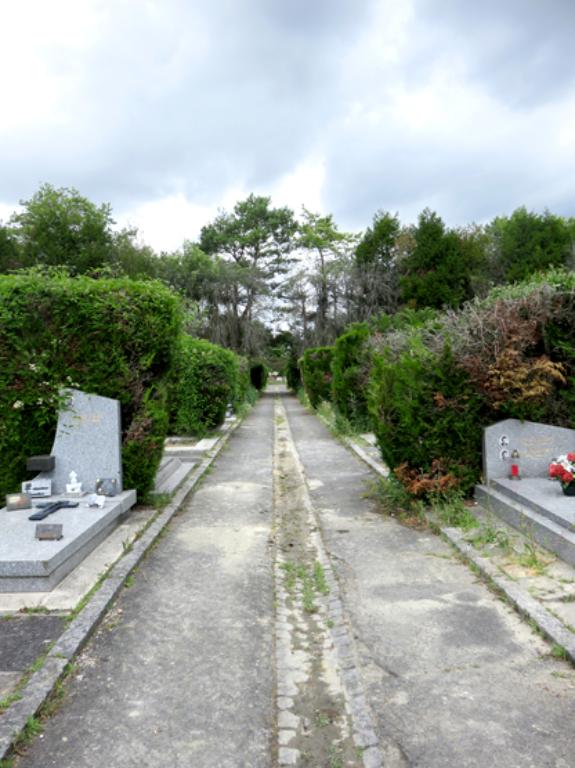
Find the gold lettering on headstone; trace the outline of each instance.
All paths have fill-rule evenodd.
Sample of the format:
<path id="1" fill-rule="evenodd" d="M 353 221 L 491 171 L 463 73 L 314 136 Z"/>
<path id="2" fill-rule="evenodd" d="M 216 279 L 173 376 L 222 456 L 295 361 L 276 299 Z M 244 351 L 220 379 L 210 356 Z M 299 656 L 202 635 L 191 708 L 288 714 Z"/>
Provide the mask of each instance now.
<path id="1" fill-rule="evenodd" d="M 534 436 L 532 437 L 524 438 L 520 447 L 520 454 L 521 458 L 534 460 L 551 459 L 553 455 L 553 449 L 554 441 L 552 436 Z"/>

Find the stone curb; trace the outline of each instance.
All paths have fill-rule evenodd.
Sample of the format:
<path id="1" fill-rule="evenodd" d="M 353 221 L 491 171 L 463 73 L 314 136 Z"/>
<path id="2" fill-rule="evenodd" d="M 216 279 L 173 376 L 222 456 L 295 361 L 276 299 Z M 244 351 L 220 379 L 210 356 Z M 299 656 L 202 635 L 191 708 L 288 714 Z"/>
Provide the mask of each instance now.
<path id="1" fill-rule="evenodd" d="M 518 612 L 530 621 L 534 622 L 538 628 L 548 640 L 564 648 L 567 655 L 571 662 L 575 664 L 575 635 L 558 619 L 547 609 L 517 585 L 486 558 L 482 558 L 464 538 L 458 529 L 446 527 L 436 526 L 440 533 L 466 560 L 474 565 L 485 579 L 499 589 Z M 388 473 L 387 468 L 376 462 L 349 438 L 345 438 L 344 442 L 350 448 L 363 460 L 382 477 L 386 477 Z"/>
<path id="2" fill-rule="evenodd" d="M 20 699 L 10 706 L 0 717 L 0 760 L 6 759 L 29 720 L 37 714 L 64 675 L 69 665 L 88 641 L 122 588 L 128 576 L 143 559 L 173 517 L 177 513 L 224 447 L 231 435 L 244 419 L 239 419 L 224 428 L 219 442 L 203 460 L 191 477 L 180 486 L 171 501 L 144 531 L 140 538 L 134 541 L 131 550 L 110 567 L 100 587 L 93 595 L 50 650 L 42 667 L 33 673 L 23 690 Z"/>

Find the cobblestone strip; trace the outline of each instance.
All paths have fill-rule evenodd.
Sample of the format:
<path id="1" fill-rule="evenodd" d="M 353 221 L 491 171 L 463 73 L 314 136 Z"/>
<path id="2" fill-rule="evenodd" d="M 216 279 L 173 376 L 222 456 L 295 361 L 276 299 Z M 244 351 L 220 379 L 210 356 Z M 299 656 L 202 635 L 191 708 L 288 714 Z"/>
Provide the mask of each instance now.
<path id="1" fill-rule="evenodd" d="M 277 760 L 279 766 L 330 765 L 378 768 L 383 765 L 383 755 L 380 749 L 373 716 L 365 696 L 352 631 L 346 618 L 338 583 L 322 540 L 318 518 L 310 498 L 302 466 L 294 444 L 283 404 L 277 399 L 275 410 L 274 466 L 275 547 L 276 632 L 277 710 Z"/>

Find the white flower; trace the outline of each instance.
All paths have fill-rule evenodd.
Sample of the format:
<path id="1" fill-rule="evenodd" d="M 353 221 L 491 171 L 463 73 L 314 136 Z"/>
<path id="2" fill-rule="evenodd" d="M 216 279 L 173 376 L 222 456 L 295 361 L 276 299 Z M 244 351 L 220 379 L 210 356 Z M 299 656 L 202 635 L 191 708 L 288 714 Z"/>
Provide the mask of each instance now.
<path id="1" fill-rule="evenodd" d="M 13 403 L 12 408 L 16 410 L 23 408 L 24 404 L 22 401 L 18 400 Z"/>
<path id="2" fill-rule="evenodd" d="M 29 369 L 34 372 L 37 371 L 37 365 L 34 363 L 30 363 L 29 365 Z"/>

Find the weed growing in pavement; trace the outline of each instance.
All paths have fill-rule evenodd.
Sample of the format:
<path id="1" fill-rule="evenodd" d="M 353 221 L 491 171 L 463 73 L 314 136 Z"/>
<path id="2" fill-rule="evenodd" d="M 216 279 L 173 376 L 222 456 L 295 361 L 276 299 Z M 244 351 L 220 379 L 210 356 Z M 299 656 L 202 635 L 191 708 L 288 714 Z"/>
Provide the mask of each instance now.
<path id="1" fill-rule="evenodd" d="M 468 539 L 475 547 L 483 547 L 492 544 L 494 544 L 507 553 L 511 550 L 511 541 L 508 532 L 502 528 L 498 528 L 490 521 L 488 522 L 481 522 L 478 532 Z"/>
<path id="2" fill-rule="evenodd" d="M 315 588 L 319 594 L 328 595 L 330 591 L 330 589 L 326 581 L 325 575 L 325 571 L 320 563 L 316 561 L 314 565 L 314 574 Z"/>
<path id="3" fill-rule="evenodd" d="M 535 546 L 532 542 L 527 542 L 524 547 L 524 551 L 517 556 L 517 560 L 519 564 L 534 571 L 537 575 L 543 575 L 546 571 L 549 562 L 545 561 L 539 554 Z"/>
<path id="4" fill-rule="evenodd" d="M 451 491 L 448 493 L 437 494 L 431 498 L 431 511 L 439 520 L 444 525 L 450 527 L 458 527 L 465 531 L 468 531 L 479 526 L 478 521 L 465 504 L 463 494 L 458 491 Z"/>
<path id="5" fill-rule="evenodd" d="M 421 524 L 425 524 L 425 508 L 423 502 L 414 499 L 406 490 L 402 483 L 395 476 L 391 475 L 379 480 L 377 488 L 377 499 L 380 510 L 383 514 L 397 519 L 402 522 L 411 523 L 415 521 Z"/>
<path id="6" fill-rule="evenodd" d="M 295 563 L 287 562 L 280 565 L 285 574 L 285 580 L 284 578 L 285 587 L 289 594 L 293 597 L 298 581 L 302 584 L 302 604 L 305 611 L 309 613 L 314 613 L 318 610 L 315 604 L 315 577 L 311 575 L 305 565 L 296 565 Z"/>
<path id="7" fill-rule="evenodd" d="M 551 656 L 557 659 L 568 660 L 568 654 L 565 648 L 559 644 L 553 643 L 551 650 Z"/>

